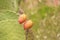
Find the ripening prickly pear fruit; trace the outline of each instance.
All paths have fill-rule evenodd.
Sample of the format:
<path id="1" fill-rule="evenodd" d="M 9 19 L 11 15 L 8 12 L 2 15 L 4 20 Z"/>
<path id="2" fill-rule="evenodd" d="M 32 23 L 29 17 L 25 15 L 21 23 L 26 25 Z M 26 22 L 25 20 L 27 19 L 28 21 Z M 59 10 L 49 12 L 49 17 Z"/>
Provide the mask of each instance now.
<path id="1" fill-rule="evenodd" d="M 24 28 L 25 30 L 29 29 L 33 26 L 33 22 L 30 20 L 28 20 L 24 22 Z"/>
<path id="2" fill-rule="evenodd" d="M 27 15 L 25 14 L 21 14 L 19 17 L 18 22 L 21 24 L 25 22 L 27 18 Z"/>

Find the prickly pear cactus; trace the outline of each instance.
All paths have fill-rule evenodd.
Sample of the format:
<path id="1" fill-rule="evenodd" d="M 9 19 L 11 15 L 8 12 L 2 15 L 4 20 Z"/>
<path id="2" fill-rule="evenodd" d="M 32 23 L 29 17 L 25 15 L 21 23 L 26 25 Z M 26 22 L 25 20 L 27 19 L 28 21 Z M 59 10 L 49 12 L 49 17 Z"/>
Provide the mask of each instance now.
<path id="1" fill-rule="evenodd" d="M 17 1 L 15 0 L 0 0 L 0 40 L 25 40 L 24 31 L 22 26 L 20 24 L 19 26 L 18 20 L 18 16 L 16 12 L 18 8 L 17 5 Z"/>
<path id="2" fill-rule="evenodd" d="M 38 0 L 24 0 L 20 2 L 20 9 L 21 7 L 28 16 L 28 20 L 29 19 L 33 20 L 34 24 L 32 28 L 27 31 L 24 31 L 22 25 L 19 25 L 17 19 L 18 21 L 18 16 L 16 12 L 18 8 L 17 5 L 17 1 L 15 0 L 0 0 L 0 40 L 26 40 L 24 39 L 29 40 L 60 40 L 60 7 L 59 6 L 53 7 L 55 6 L 48 5 L 51 3 L 47 4 L 49 3 L 46 4 L 46 1 L 42 0 L 44 1 L 40 0 L 36 1 Z"/>
<path id="3" fill-rule="evenodd" d="M 57 6 L 55 7 L 53 3 L 52 5 L 54 6 L 48 5 L 47 6 L 48 2 L 46 5 L 46 1 L 42 0 L 37 0 L 39 1 L 35 0 L 26 0 L 23 2 L 21 2 L 20 7 L 24 10 L 27 15 L 28 15 L 29 19 L 33 20 L 34 24 L 34 25 L 27 34 L 26 36 L 28 36 L 26 40 L 60 40 L 60 14 L 59 10 L 60 10 L 59 6 Z M 32 36 L 32 34 L 33 34 L 33 35 Z"/>

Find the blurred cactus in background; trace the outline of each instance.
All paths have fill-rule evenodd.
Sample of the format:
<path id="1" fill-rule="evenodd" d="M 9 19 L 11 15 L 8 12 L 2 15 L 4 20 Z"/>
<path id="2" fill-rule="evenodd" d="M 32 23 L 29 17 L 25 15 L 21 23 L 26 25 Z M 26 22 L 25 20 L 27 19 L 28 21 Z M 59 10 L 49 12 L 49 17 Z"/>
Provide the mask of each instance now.
<path id="1" fill-rule="evenodd" d="M 32 40 L 33 37 L 33 40 L 60 40 L 60 30 L 59 32 L 60 28 L 60 20 L 59 22 L 60 18 L 60 14 L 59 10 L 60 10 L 59 6 L 60 6 L 58 3 L 60 1 L 56 0 L 26 0 L 22 2 L 21 1 L 20 8 L 22 8 L 27 15 L 28 15 L 29 19 L 32 19 L 34 23 L 34 25 L 30 32 L 28 32 L 29 35 L 26 35 L 28 36 L 27 39 L 28 40 Z M 30 34 L 31 35 L 33 34 L 34 36 L 35 37 L 31 36 L 29 37 Z M 33 32 L 31 34 L 30 33 L 32 30 Z M 31 37 L 32 37 L 32 38 L 31 39 Z"/>
<path id="2" fill-rule="evenodd" d="M 26 40 L 24 39 L 29 40 L 60 40 L 60 6 L 59 2 L 60 2 L 59 0 L 21 0 L 23 1 L 19 0 L 18 1 L 16 0 L 11 1 L 13 0 L 7 0 L 3 1 L 5 0 L 0 0 L 0 40 Z M 28 32 L 24 30 L 23 31 L 23 26 L 18 24 L 18 20 L 17 22 L 18 18 L 18 11 L 17 13 L 18 9 L 19 7 L 19 11 L 21 8 L 24 12 L 24 13 L 28 15 L 28 19 L 29 19 L 33 20 L 34 24 L 32 28 L 28 30 Z M 19 2 L 19 6 L 18 4 Z"/>
<path id="3" fill-rule="evenodd" d="M 18 0 L 0 0 L 0 40 L 25 40 L 24 31 L 22 26 L 20 24 L 19 26 L 18 19 L 18 14 L 17 16 L 18 12 L 17 14 L 18 8 Z"/>

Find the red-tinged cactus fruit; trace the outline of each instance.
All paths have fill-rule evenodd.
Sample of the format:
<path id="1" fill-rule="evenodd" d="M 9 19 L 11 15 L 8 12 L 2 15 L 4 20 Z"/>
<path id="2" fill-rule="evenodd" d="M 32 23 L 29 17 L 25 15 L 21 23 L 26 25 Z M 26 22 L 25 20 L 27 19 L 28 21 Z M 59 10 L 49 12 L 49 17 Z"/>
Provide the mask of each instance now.
<path id="1" fill-rule="evenodd" d="M 20 24 L 24 23 L 27 19 L 27 15 L 25 14 L 21 14 L 19 17 L 18 21 Z"/>
<path id="2" fill-rule="evenodd" d="M 54 0 L 54 5 L 57 6 L 58 4 L 58 0 Z"/>
<path id="3" fill-rule="evenodd" d="M 30 20 L 28 20 L 24 22 L 24 28 L 25 30 L 29 29 L 33 26 L 33 22 Z"/>

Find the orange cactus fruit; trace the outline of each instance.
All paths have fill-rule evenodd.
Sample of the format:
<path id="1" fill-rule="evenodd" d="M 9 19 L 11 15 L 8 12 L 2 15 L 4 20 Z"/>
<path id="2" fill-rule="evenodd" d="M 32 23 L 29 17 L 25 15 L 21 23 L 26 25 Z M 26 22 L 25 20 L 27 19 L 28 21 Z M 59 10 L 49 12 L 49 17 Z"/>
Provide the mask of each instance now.
<path id="1" fill-rule="evenodd" d="M 21 24 L 25 22 L 27 18 L 27 15 L 25 14 L 21 14 L 19 17 L 18 22 Z"/>
<path id="2" fill-rule="evenodd" d="M 29 29 L 33 26 L 33 22 L 30 20 L 26 20 L 28 21 L 24 22 L 24 28 L 25 30 Z"/>

